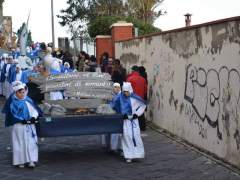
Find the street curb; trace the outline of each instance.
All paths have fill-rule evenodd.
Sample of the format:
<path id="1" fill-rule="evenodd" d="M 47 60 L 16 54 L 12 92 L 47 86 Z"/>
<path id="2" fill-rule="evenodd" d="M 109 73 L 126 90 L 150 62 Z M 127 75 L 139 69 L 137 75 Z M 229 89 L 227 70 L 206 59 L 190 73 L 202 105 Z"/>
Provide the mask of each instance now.
<path id="1" fill-rule="evenodd" d="M 148 128 L 149 127 L 156 132 L 160 134 L 165 136 L 173 141 L 178 143 L 190 149 L 191 150 L 196 152 L 208 158 L 213 161 L 217 164 L 219 164 L 225 167 L 234 172 L 234 174 L 235 174 L 240 177 L 240 169 L 237 167 L 227 162 L 223 159 L 218 157 L 214 154 L 208 151 L 202 149 L 198 147 L 193 145 L 185 140 L 173 134 L 167 130 L 160 127 L 153 123 L 154 122 L 148 121 L 147 124 Z"/>

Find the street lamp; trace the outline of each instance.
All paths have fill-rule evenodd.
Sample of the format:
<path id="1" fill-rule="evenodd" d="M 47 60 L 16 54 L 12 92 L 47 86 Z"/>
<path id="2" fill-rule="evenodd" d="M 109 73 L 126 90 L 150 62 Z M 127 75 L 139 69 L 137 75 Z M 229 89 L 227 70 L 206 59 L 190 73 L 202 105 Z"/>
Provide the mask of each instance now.
<path id="1" fill-rule="evenodd" d="M 55 48 L 55 36 L 54 21 L 54 5 L 53 0 L 51 0 L 51 11 L 52 25 L 52 45 L 53 51 Z"/>

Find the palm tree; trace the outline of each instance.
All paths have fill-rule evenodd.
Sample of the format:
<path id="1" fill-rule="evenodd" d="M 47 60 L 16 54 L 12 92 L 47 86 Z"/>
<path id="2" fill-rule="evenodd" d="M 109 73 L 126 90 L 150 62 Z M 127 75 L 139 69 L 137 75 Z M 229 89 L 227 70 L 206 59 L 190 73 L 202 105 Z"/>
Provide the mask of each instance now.
<path id="1" fill-rule="evenodd" d="M 112 15 L 118 16 L 119 14 L 119 16 L 123 15 L 124 11 L 123 4 L 123 0 L 95 0 L 95 3 L 93 5 L 94 9 L 93 10 L 97 15 L 106 16 L 106 15 L 109 16 L 114 16 Z"/>
<path id="2" fill-rule="evenodd" d="M 160 10 L 156 11 L 159 6 L 161 5 L 164 0 L 128 0 L 129 7 L 130 13 L 135 18 L 142 20 L 146 23 L 150 23 L 152 24 L 155 19 L 161 15 L 162 15 L 162 11 Z"/>

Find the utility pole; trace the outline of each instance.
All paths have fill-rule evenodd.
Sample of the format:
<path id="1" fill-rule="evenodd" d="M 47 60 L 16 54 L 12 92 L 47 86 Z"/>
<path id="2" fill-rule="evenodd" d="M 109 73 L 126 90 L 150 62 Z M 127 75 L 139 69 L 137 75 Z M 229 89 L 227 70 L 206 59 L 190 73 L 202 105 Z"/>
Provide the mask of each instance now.
<path id="1" fill-rule="evenodd" d="M 51 11 L 52 25 L 52 45 L 53 51 L 55 48 L 55 36 L 54 21 L 54 5 L 53 0 L 51 0 Z"/>

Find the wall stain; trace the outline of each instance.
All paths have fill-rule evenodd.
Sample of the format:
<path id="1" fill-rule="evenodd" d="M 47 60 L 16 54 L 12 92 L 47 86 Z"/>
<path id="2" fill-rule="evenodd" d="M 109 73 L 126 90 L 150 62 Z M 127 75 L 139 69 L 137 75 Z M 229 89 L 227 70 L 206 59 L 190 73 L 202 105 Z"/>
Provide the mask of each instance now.
<path id="1" fill-rule="evenodd" d="M 160 95 L 158 91 L 156 93 L 157 101 L 157 105 L 159 111 L 160 109 Z"/>
<path id="2" fill-rule="evenodd" d="M 195 34 L 197 42 L 197 47 L 195 49 L 195 53 L 198 53 L 199 49 L 199 48 L 203 48 L 202 38 L 201 29 L 196 29 L 195 32 Z"/>
<path id="3" fill-rule="evenodd" d="M 133 46 L 137 47 L 138 49 L 141 43 L 142 43 L 143 39 L 139 39 L 135 40 L 125 41 L 121 42 L 122 48 L 122 49 L 126 48 L 127 49 L 132 47 Z"/>
<path id="4" fill-rule="evenodd" d="M 179 99 L 175 99 L 174 95 L 174 91 L 172 89 L 170 93 L 169 104 L 170 106 L 174 105 L 175 109 L 175 112 L 177 110 L 178 100 Z"/>
<path id="5" fill-rule="evenodd" d="M 221 52 L 223 45 L 224 41 L 230 40 L 228 41 L 232 43 L 238 43 L 240 46 L 240 32 L 239 28 L 240 22 L 230 22 L 228 23 L 216 25 L 211 27 L 212 31 L 212 37 L 211 48 L 212 46 L 211 53 L 214 54 L 221 53 Z"/>
<path id="6" fill-rule="evenodd" d="M 236 130 L 235 134 L 234 132 L 234 137 L 236 141 L 237 148 L 239 151 L 240 147 L 240 135 L 238 130 Z"/>
<path id="7" fill-rule="evenodd" d="M 151 109 L 149 112 L 150 119 L 153 119 L 153 113 Z"/>
<path id="8" fill-rule="evenodd" d="M 209 32 L 210 27 L 208 26 L 206 26 L 205 29 L 206 34 L 210 33 Z"/>
<path id="9" fill-rule="evenodd" d="M 184 58 L 187 59 L 193 55 L 195 54 L 198 49 L 197 45 L 198 43 L 200 47 L 201 45 L 201 36 L 199 35 L 199 37 L 197 40 L 196 34 L 195 36 L 197 30 L 188 30 L 190 31 L 177 32 L 170 33 L 167 35 L 163 35 L 163 40 L 167 43 L 169 43 L 169 47 L 175 51 L 175 53 Z M 200 34 L 200 32 L 199 30 L 199 33 L 197 33 Z"/>
<path id="10" fill-rule="evenodd" d="M 153 39 L 152 37 L 147 37 L 146 39 L 146 43 L 149 45 L 151 45 L 151 43 Z"/>
<path id="11" fill-rule="evenodd" d="M 211 52 L 212 54 L 216 54 L 221 52 L 223 46 L 223 42 L 226 40 L 227 40 L 229 33 L 227 27 L 227 25 L 225 24 L 219 24 L 211 27 L 212 31 L 212 37 L 211 48 Z"/>
<path id="12" fill-rule="evenodd" d="M 184 103 L 181 103 L 179 112 L 181 115 L 184 109 Z"/>
<path id="13" fill-rule="evenodd" d="M 149 87 L 149 99 L 152 99 L 153 95 L 153 86 L 151 84 Z"/>
<path id="14" fill-rule="evenodd" d="M 120 57 L 120 61 L 124 64 L 125 64 L 126 67 L 127 62 L 130 62 L 132 64 L 137 64 L 138 60 L 139 62 L 140 55 L 136 55 L 132 53 L 124 53 L 126 54 L 122 54 Z"/>

